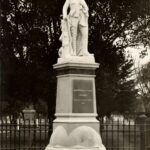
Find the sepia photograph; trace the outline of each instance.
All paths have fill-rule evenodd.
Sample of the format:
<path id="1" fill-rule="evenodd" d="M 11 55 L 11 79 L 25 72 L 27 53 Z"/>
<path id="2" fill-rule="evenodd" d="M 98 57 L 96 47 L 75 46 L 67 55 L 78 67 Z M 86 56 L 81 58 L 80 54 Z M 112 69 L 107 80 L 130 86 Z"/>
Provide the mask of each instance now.
<path id="1" fill-rule="evenodd" d="M 0 150 L 150 150 L 150 0 L 0 0 Z"/>

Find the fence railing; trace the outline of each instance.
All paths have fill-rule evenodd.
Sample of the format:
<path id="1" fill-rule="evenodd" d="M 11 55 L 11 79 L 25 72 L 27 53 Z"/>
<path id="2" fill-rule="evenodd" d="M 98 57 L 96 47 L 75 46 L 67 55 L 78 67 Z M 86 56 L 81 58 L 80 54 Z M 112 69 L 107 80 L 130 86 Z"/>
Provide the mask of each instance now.
<path id="1" fill-rule="evenodd" d="M 101 125 L 101 134 L 103 142 L 107 149 L 108 150 L 140 150 L 140 130 L 139 125 L 135 124 L 133 124 L 130 120 L 127 125 L 123 120 L 123 123 L 120 123 L 120 121 L 113 121 L 110 123 L 106 123 Z"/>
<path id="2" fill-rule="evenodd" d="M 52 121 L 47 119 L 37 119 L 33 121 L 27 120 L 18 120 L 18 121 L 14 123 L 10 123 L 9 121 L 2 119 L 4 120 L 0 120 L 0 150 L 44 150 L 47 145 L 49 142 L 50 136 L 52 132 Z M 142 119 L 143 124 L 134 122 L 136 121 L 130 120 L 126 121 L 126 120 L 121 121 L 117 120 L 119 121 L 104 121 L 106 122 L 100 124 L 100 132 L 103 142 L 106 147 L 107 150 L 150 150 L 150 124 L 145 124 Z"/>
<path id="3" fill-rule="evenodd" d="M 0 150 L 44 150 L 49 141 L 50 136 L 52 131 L 52 122 L 51 122 L 47 119 L 38 119 L 38 121 L 36 120 L 32 121 L 28 120 L 22 121 L 24 120 L 20 120 L 15 123 L 8 123 L 8 121 L 6 120 L 1 120 L 0 129 Z"/>

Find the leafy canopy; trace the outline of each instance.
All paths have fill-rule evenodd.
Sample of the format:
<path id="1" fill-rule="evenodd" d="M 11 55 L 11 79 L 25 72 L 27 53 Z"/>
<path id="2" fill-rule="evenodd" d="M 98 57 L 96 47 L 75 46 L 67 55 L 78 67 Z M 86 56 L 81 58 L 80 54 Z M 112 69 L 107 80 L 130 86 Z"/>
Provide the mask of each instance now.
<path id="1" fill-rule="evenodd" d="M 9 102 L 9 103 L 13 101 L 12 108 L 18 107 L 17 103 L 21 106 L 25 104 L 32 103 L 35 105 L 42 100 L 46 102 L 48 106 L 48 113 L 53 115 L 55 108 L 55 98 L 56 82 L 55 73 L 52 66 L 57 60 L 58 56 L 57 52 L 61 44 L 59 40 L 60 32 L 60 25 L 63 3 L 64 5 L 64 0 L 5 0 L 1 0 L 1 26 L 0 30 L 1 34 L 0 53 L 0 57 L 4 66 L 6 94 L 10 98 L 3 98 Z M 95 54 L 96 62 L 100 62 L 100 67 L 97 71 L 96 83 L 98 111 L 99 115 L 108 115 L 114 111 L 123 112 L 131 110 L 132 102 L 135 98 L 136 92 L 134 89 L 134 81 L 128 79 L 131 73 L 132 61 L 126 58 L 124 50 L 127 46 L 134 45 L 137 43 L 136 39 L 140 42 L 142 42 L 139 37 L 142 37 L 143 30 L 137 24 L 141 18 L 141 20 L 145 20 L 145 14 L 149 16 L 147 1 L 137 0 L 87 0 L 90 14 L 89 19 L 89 51 Z M 142 32 L 136 32 L 137 29 Z"/>

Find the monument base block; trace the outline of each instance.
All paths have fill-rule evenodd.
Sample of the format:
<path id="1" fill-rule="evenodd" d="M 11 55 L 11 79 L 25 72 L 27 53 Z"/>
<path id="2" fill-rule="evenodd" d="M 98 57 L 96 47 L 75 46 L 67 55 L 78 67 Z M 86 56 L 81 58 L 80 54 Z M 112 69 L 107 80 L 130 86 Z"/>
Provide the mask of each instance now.
<path id="1" fill-rule="evenodd" d="M 92 128 L 95 129 L 96 132 L 99 133 L 99 122 L 96 118 L 97 114 L 94 114 L 90 113 L 92 114 L 84 113 L 86 114 L 79 113 L 81 114 L 78 113 L 74 114 L 54 114 L 56 115 L 56 119 L 53 122 L 53 127 L 54 131 L 58 126 L 61 126 L 65 128 L 68 134 L 69 134 L 76 128 L 82 126 L 87 126 Z"/>
<path id="2" fill-rule="evenodd" d="M 68 131 L 62 126 L 57 126 L 53 133 L 51 137 L 50 143 L 47 147 L 46 150 L 62 149 L 77 150 L 83 150 L 83 149 L 87 150 L 87 149 L 91 150 L 95 149 L 96 150 L 106 150 L 102 143 L 101 137 L 100 136 L 93 128 L 88 126 L 83 126 L 83 125 L 78 127 L 73 130 L 68 134 Z"/>
<path id="3" fill-rule="evenodd" d="M 64 59 L 59 59 L 57 64 L 53 66 L 55 70 L 56 68 L 57 74 L 57 91 L 56 110 L 55 114 L 56 118 L 53 122 L 53 132 L 51 136 L 49 144 L 45 150 L 106 150 L 102 142 L 99 129 L 100 128 L 99 121 L 96 119 L 97 115 L 96 105 L 95 82 L 95 71 L 99 66 L 99 64 L 95 63 L 93 55 L 84 59 L 79 57 L 72 60 L 71 58 L 63 60 Z M 79 60 L 78 61 L 73 60 Z"/>
<path id="4" fill-rule="evenodd" d="M 47 146 L 46 150 L 106 150 L 105 147 L 100 147 L 102 148 L 98 147 L 89 148 L 79 147 L 74 148 L 76 147 L 73 148 L 71 146 L 70 148 L 60 147 L 54 147 L 56 148 L 49 146 Z"/>

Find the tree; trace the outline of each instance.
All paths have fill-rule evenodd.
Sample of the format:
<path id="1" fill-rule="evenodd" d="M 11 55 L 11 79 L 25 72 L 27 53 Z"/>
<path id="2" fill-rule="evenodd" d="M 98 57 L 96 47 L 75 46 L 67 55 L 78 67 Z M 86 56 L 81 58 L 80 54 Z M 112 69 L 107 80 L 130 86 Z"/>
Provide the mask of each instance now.
<path id="1" fill-rule="evenodd" d="M 136 9 L 138 10 L 139 14 L 137 20 L 132 23 L 132 28 L 130 32 L 130 37 L 131 35 L 130 42 L 131 43 L 136 43 L 140 45 L 141 45 L 141 42 L 145 47 L 148 46 L 149 48 L 150 44 L 150 10 L 149 12 L 150 4 L 150 0 L 146 0 L 145 2 L 138 0 L 138 3 L 136 5 Z M 145 9 L 142 9 L 143 8 Z"/>
<path id="2" fill-rule="evenodd" d="M 0 45 L 1 51 L 0 56 L 6 64 L 12 68 L 7 74 L 10 80 L 7 79 L 7 94 L 9 98 L 5 99 L 10 102 L 9 97 L 14 102 L 13 105 L 18 101 L 24 103 L 32 103 L 36 104 L 39 99 L 44 101 L 47 103 L 50 116 L 54 115 L 55 105 L 55 98 L 56 82 L 55 73 L 52 66 L 57 60 L 58 55 L 57 52 L 60 46 L 59 38 L 60 34 L 60 18 L 62 7 L 64 3 L 64 0 L 35 0 L 1 0 L 1 15 L 2 21 L 0 30 L 1 32 L 1 37 L 2 41 Z M 90 10 L 89 23 L 89 51 L 95 54 L 96 61 L 100 63 L 100 67 L 97 71 L 97 77 L 96 81 L 97 85 L 97 100 L 99 113 L 101 116 L 109 114 L 114 111 L 124 112 L 130 109 L 133 99 L 135 98 L 134 81 L 130 80 L 127 80 L 131 73 L 132 61 L 127 59 L 125 55 L 124 49 L 129 46 L 129 41 L 127 37 L 127 31 L 129 31 L 133 28 L 132 24 L 136 22 L 141 14 L 138 11 L 139 8 L 138 1 L 134 0 L 133 1 L 127 0 L 110 0 L 106 1 L 94 0 L 92 1 L 87 1 Z M 135 44 L 133 41 L 130 44 Z"/>
<path id="3" fill-rule="evenodd" d="M 41 98 L 46 101 L 49 107 L 49 114 L 54 114 L 55 96 L 55 82 L 52 68 L 52 64 L 56 62 L 57 55 L 58 39 L 58 30 L 56 24 L 54 16 L 59 11 L 55 11 L 54 15 L 52 12 L 54 10 L 55 2 L 43 3 L 39 1 L 34 2 L 30 1 L 12 0 L 1 1 L 2 7 L 1 21 L 2 19 L 1 28 L 1 53 L 1 58 L 4 63 L 5 80 L 6 84 L 5 89 L 7 97 L 5 97 L 5 101 L 7 101 L 15 111 L 20 111 L 20 109 L 16 109 L 17 100 L 21 106 L 17 108 L 21 108 L 27 104 L 32 103 L 36 104 L 37 99 Z M 42 10 L 45 5 L 47 7 L 48 15 L 46 16 L 44 15 L 45 11 Z M 49 29 L 47 24 L 50 25 Z M 12 69 L 6 69 L 10 67 Z M 11 112 L 15 112 L 12 109 Z M 50 38 L 47 37 L 50 36 Z"/>
<path id="4" fill-rule="evenodd" d="M 122 113 L 129 111 L 133 111 L 132 107 L 133 103 L 136 98 L 136 94 L 137 92 L 134 88 L 135 84 L 133 80 L 129 80 L 130 75 L 131 77 L 132 70 L 131 68 L 133 64 L 132 60 L 126 58 L 124 50 L 127 46 L 132 46 L 128 44 L 136 44 L 134 43 L 129 43 L 128 41 L 126 32 L 132 28 L 132 23 L 137 20 L 140 14 L 136 10 L 135 5 L 139 2 L 133 1 L 100 1 L 96 0 L 95 3 L 89 2 L 90 4 L 91 17 L 90 22 L 90 50 L 94 50 L 96 61 L 100 63 L 100 68 L 97 72 L 97 76 L 96 80 L 97 86 L 97 95 L 98 111 L 100 115 L 107 115 L 109 116 L 112 112 L 116 111 Z"/>

